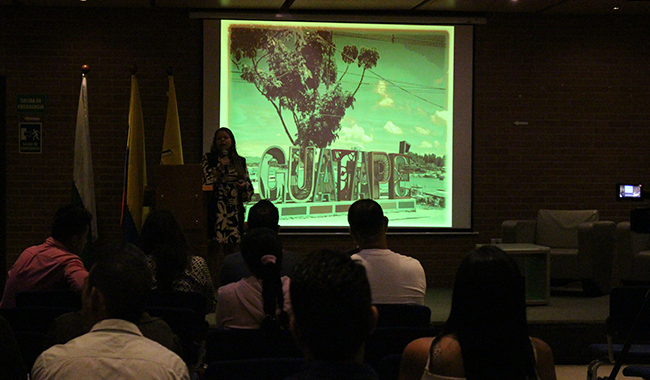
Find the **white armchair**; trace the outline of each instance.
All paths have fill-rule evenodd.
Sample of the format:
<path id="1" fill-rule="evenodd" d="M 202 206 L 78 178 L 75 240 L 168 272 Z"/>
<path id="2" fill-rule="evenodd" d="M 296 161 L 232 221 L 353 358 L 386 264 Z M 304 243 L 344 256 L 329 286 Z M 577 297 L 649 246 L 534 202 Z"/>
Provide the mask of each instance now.
<path id="1" fill-rule="evenodd" d="M 528 220 L 507 220 L 502 223 L 502 243 L 529 243 L 550 247 L 551 277 L 552 282 L 560 282 L 581 281 L 584 293 L 588 295 L 597 295 L 608 294 L 611 287 L 614 245 L 614 237 L 615 223 L 611 221 L 600 221 L 598 210 L 542 210 L 538 212 L 537 218 Z"/>

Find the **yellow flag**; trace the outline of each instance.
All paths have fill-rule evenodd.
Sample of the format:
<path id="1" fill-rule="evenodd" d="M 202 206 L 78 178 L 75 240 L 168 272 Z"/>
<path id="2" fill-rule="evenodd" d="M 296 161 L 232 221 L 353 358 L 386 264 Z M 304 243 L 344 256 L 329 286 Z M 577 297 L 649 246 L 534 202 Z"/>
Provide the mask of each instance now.
<path id="1" fill-rule="evenodd" d="M 129 125 L 125 169 L 125 176 L 123 193 L 122 216 L 122 224 L 124 228 L 127 241 L 132 242 L 136 242 L 143 222 L 143 209 L 144 191 L 147 184 L 145 153 L 144 125 L 143 120 L 141 103 L 138 84 L 136 76 L 132 74 L 131 81 L 131 90 L 130 105 L 128 123 Z"/>
<path id="2" fill-rule="evenodd" d="M 169 86 L 167 118 L 166 121 L 161 159 L 161 165 L 180 165 L 184 164 L 178 112 L 173 76 L 169 74 Z"/>

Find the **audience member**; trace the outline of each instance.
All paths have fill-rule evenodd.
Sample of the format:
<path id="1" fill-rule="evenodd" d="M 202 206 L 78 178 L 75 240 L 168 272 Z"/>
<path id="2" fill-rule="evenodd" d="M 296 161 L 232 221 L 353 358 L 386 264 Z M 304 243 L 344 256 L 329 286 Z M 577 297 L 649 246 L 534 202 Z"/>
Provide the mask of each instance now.
<path id="1" fill-rule="evenodd" d="M 56 345 L 43 352 L 37 359 L 32 369 L 32 379 L 84 379 L 89 377 L 117 379 L 189 379 L 188 368 L 179 356 L 157 343 L 144 337 L 136 325 L 143 313 L 147 296 L 151 290 L 151 274 L 144 255 L 140 249 L 128 243 L 121 243 L 110 247 L 98 257 L 85 282 L 82 294 L 82 312 L 85 318 L 94 323 L 90 332 L 61 345 Z"/>
<path id="2" fill-rule="evenodd" d="M 275 231 L 267 228 L 256 228 L 249 231 L 243 236 L 241 244 L 241 252 L 248 267 L 253 275 L 219 288 L 217 294 L 216 323 L 220 327 L 251 329 L 264 328 L 288 328 L 291 306 L 289 296 L 289 287 L 290 281 L 287 276 L 280 276 L 280 269 L 282 261 L 282 246 Z"/>
<path id="3" fill-rule="evenodd" d="M 372 292 L 373 304 L 402 304 L 409 303 L 423 305 L 427 284 L 424 270 L 419 261 L 413 258 L 393 252 L 388 248 L 386 234 L 388 226 L 388 218 L 384 216 L 382 208 L 376 201 L 369 199 L 362 199 L 353 203 L 348 210 L 348 220 L 351 234 L 358 246 L 358 252 L 351 257 L 361 262 L 365 267 Z"/>
<path id="4" fill-rule="evenodd" d="M 249 209 L 248 213 L 247 222 L 245 222 L 244 227 L 247 231 L 257 228 L 266 227 L 278 233 L 280 230 L 278 208 L 270 201 L 265 199 L 259 201 Z M 223 286 L 247 277 L 252 275 L 245 262 L 240 251 L 236 253 L 225 256 L 220 275 L 220 285 Z M 299 262 L 301 257 L 299 253 L 293 252 L 283 249 L 282 257 L 281 275 L 291 278 L 295 265 Z"/>
<path id="5" fill-rule="evenodd" d="M 554 360 L 550 347 L 544 342 L 535 338 L 530 338 L 526 318 L 525 291 L 524 281 L 515 262 L 504 252 L 496 246 L 483 246 L 467 255 L 460 264 L 454 284 L 450 314 L 440 334 L 434 338 L 420 338 L 410 343 L 403 352 L 399 380 L 467 379 L 492 380 L 533 380 L 555 380 Z"/>
<path id="6" fill-rule="evenodd" d="M 63 314 L 55 319 L 47 335 L 47 345 L 64 344 L 73 339 L 89 332 L 92 327 L 89 323 L 83 316 L 81 311 L 75 311 Z M 158 343 L 179 355 L 182 355 L 182 347 L 179 339 L 164 320 L 150 316 L 145 310 L 139 320 L 136 324 L 143 336 L 152 340 Z"/>
<path id="7" fill-rule="evenodd" d="M 371 291 L 364 267 L 346 254 L 323 249 L 306 257 L 296 268 L 296 273 L 291 282 L 291 298 L 293 310 L 292 331 L 298 345 L 303 351 L 307 361 L 304 370 L 290 377 L 289 380 L 334 380 L 343 379 L 356 380 L 377 379 L 377 375 L 369 365 L 363 363 L 363 357 L 365 342 L 375 327 L 378 315 L 377 310 L 372 304 Z"/>
<path id="8" fill-rule="evenodd" d="M 9 271 L 0 308 L 11 308 L 15 306 L 15 295 L 20 292 L 64 289 L 71 289 L 81 294 L 84 281 L 88 274 L 79 255 L 83 250 L 86 244 L 90 223 L 92 216 L 85 208 L 74 205 L 67 205 L 58 209 L 52 222 L 51 235 L 43 244 L 27 248 L 18 258 Z"/>
<path id="9" fill-rule="evenodd" d="M 164 290 L 170 290 L 201 293 L 205 295 L 207 309 L 210 313 L 214 308 L 214 288 L 208 267 L 204 258 L 190 254 L 190 249 L 187 243 L 185 234 L 171 210 L 158 209 L 151 212 L 147 217 L 143 225 L 139 240 L 141 248 L 146 255 L 148 263 L 153 275 L 153 289 Z"/>
<path id="10" fill-rule="evenodd" d="M 8 321 L 4 317 L 0 316 L 0 379 L 7 380 L 24 380 L 28 379 L 28 373 L 23 361 L 19 348 L 11 327 Z"/>

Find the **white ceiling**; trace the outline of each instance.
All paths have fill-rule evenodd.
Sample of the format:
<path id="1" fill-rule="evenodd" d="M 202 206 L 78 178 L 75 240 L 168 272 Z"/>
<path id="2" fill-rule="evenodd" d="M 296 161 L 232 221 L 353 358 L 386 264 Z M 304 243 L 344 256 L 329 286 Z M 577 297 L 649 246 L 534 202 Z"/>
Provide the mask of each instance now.
<path id="1" fill-rule="evenodd" d="M 342 12 L 388 12 L 422 14 L 445 12 L 476 13 L 501 13 L 570 14 L 650 14 L 650 0 L 85 0 L 0 0 L 0 5 L 47 6 L 82 7 L 108 7 L 137 8 L 148 7 L 177 8 L 243 11 L 248 10 L 302 12 L 333 11 Z"/>

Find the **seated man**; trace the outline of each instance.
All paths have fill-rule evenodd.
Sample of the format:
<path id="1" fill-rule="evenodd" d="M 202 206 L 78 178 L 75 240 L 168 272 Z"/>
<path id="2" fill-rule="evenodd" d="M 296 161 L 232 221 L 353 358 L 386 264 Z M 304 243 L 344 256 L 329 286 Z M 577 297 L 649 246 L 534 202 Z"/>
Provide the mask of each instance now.
<path id="1" fill-rule="evenodd" d="M 19 257 L 9 271 L 0 308 L 11 308 L 15 306 L 15 297 L 18 292 L 64 289 L 71 289 L 80 293 L 88 273 L 79 255 L 84 249 L 87 239 L 90 223 L 92 217 L 90 213 L 82 207 L 71 205 L 67 205 L 58 209 L 53 220 L 51 235 L 43 244 L 27 248 Z"/>
<path id="2" fill-rule="evenodd" d="M 144 255 L 140 249 L 128 243 L 121 243 L 110 247 L 98 257 L 87 278 L 82 294 L 82 314 L 93 326 L 89 332 L 62 345 L 55 345 L 44 352 L 37 358 L 32 370 L 32 379 L 80 379 L 89 377 L 117 379 L 189 379 L 188 368 L 179 356 L 156 342 L 144 337 L 136 325 L 143 313 L 146 300 L 151 288 L 151 274 Z"/>
<path id="3" fill-rule="evenodd" d="M 327 250 L 323 250 L 308 256 L 297 266 L 295 275 L 291 282 L 290 292 L 294 315 L 291 326 L 297 344 L 303 350 L 307 363 L 303 371 L 291 376 L 289 380 L 317 379 L 321 380 L 356 379 L 377 380 L 377 375 L 371 367 L 363 362 L 363 357 L 365 342 L 375 328 L 378 316 L 376 307 L 372 306 L 370 288 L 364 267 L 346 254 Z"/>
<path id="4" fill-rule="evenodd" d="M 417 259 L 396 253 L 388 249 L 386 235 L 388 224 L 388 218 L 384 216 L 382 208 L 376 201 L 369 199 L 362 199 L 353 203 L 348 210 L 348 220 L 351 234 L 358 246 L 358 252 L 352 255 L 353 259 L 360 261 L 365 267 L 370 285 L 374 304 L 401 304 L 410 303 L 423 305 L 427 286 L 424 269 Z"/>
<path id="5" fill-rule="evenodd" d="M 276 235 L 280 230 L 278 208 L 270 201 L 265 199 L 258 202 L 250 208 L 245 226 L 246 231 L 258 228 L 266 227 L 276 232 Z M 245 262 L 241 252 L 236 253 L 225 256 L 222 268 L 220 274 L 220 287 L 233 282 L 236 282 L 243 278 L 249 278 L 252 274 Z M 288 251 L 283 249 L 283 257 L 280 275 L 291 278 L 295 265 L 299 262 L 301 257 L 299 253 Z"/>

